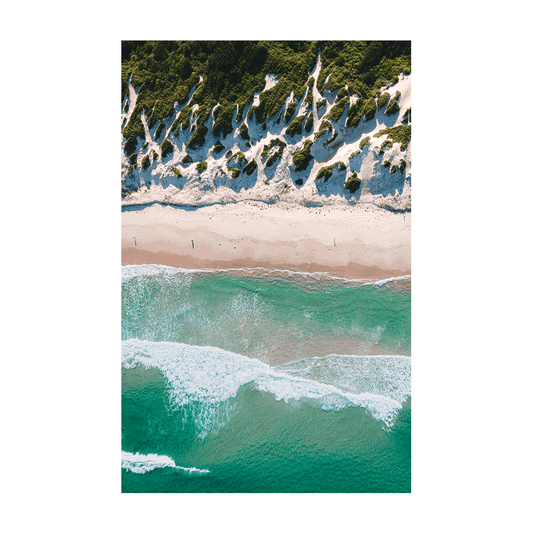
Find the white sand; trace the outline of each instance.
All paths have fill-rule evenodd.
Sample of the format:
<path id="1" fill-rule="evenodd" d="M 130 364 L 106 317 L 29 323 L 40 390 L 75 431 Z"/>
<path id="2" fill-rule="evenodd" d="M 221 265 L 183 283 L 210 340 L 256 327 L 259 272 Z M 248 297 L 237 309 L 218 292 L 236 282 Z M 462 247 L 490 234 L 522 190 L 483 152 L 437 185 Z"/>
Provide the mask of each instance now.
<path id="1" fill-rule="evenodd" d="M 308 271 L 325 271 L 350 278 L 363 277 L 373 279 L 410 274 L 410 243 L 411 213 L 393 213 L 370 205 L 345 207 L 307 208 L 300 206 L 270 206 L 257 202 L 242 202 L 235 204 L 207 206 L 192 210 L 156 205 L 136 211 L 122 212 L 122 251 L 124 264 L 163 264 L 179 267 L 216 267 L 223 268 L 249 266 L 280 267 Z"/>

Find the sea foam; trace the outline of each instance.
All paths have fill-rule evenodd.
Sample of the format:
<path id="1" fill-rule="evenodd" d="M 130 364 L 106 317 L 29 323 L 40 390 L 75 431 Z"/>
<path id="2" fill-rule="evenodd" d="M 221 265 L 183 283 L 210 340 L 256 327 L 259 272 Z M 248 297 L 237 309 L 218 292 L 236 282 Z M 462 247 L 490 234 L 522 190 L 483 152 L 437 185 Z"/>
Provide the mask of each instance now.
<path id="1" fill-rule="evenodd" d="M 208 470 L 191 467 L 185 467 L 177 466 L 171 458 L 163 455 L 151 454 L 144 455 L 139 453 L 122 452 L 122 468 L 137 474 L 142 474 L 161 468 L 165 468 L 169 467 L 191 473 L 196 473 L 200 474 L 211 472 Z"/>
<path id="2" fill-rule="evenodd" d="M 391 427 L 406 398 L 410 395 L 410 358 L 404 357 L 340 356 L 316 357 L 274 368 L 261 361 L 213 347 L 131 339 L 122 342 L 122 364 L 128 369 L 140 364 L 148 368 L 158 368 L 168 381 L 171 403 L 176 407 L 189 406 L 194 415 L 198 436 L 205 438 L 212 429 L 230 416 L 230 409 L 223 403 L 237 396 L 240 387 L 252 382 L 256 389 L 274 395 L 278 401 L 293 402 L 308 401 L 326 410 L 338 410 L 351 406 L 363 407 L 376 419 Z"/>

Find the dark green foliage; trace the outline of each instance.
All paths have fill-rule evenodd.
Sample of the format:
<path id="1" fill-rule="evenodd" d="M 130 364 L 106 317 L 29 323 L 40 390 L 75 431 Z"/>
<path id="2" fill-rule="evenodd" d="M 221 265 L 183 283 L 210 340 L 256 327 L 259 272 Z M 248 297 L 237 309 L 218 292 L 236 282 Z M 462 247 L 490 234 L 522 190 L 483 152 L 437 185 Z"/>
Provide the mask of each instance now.
<path id="1" fill-rule="evenodd" d="M 138 93 L 135 107 L 123 131 L 126 155 L 136 151 L 138 138 L 145 140 L 144 128 L 140 117 L 143 110 L 151 127 L 175 116 L 175 102 L 183 107 L 179 118 L 173 123 L 172 130 L 176 135 L 181 127 L 187 129 L 190 123 L 190 108 L 195 104 L 199 105 L 197 125 L 191 147 L 201 146 L 205 141 L 205 124 L 213 107 L 218 103 L 213 129 L 216 135 L 228 135 L 235 105 L 238 105 L 237 121 L 241 121 L 244 106 L 253 101 L 254 93 L 264 90 L 266 74 L 275 74 L 278 81 L 275 86 L 260 94 L 260 105 L 255 107 L 253 113 L 258 123 L 265 125 L 265 120 L 281 110 L 291 92 L 298 103 L 302 101 L 307 87 L 311 88 L 313 83 L 308 74 L 315 65 L 319 49 L 321 53 L 322 67 L 317 83 L 319 90 L 339 91 L 336 97 L 342 101 L 349 94 L 356 94 L 363 100 L 373 99 L 379 94 L 379 88 L 395 81 L 401 72 L 408 74 L 411 70 L 411 47 L 409 41 L 264 41 L 124 41 L 122 45 L 122 102 L 128 96 L 128 79 Z M 369 120 L 372 116 L 372 107 L 352 110 L 350 125 L 358 125 L 363 115 Z M 309 90 L 306 102 L 310 105 L 312 96 Z M 318 110 L 326 103 L 325 99 L 318 103 Z M 288 108 L 287 119 L 292 118 L 293 112 Z"/>
<path id="2" fill-rule="evenodd" d="M 293 103 L 288 104 L 285 114 L 285 121 L 288 122 L 289 122 L 292 117 L 293 116 L 298 104 L 295 102 L 291 102 Z"/>
<path id="3" fill-rule="evenodd" d="M 377 107 L 375 102 L 373 98 L 371 98 L 364 100 L 360 98 L 352 105 L 350 107 L 348 111 L 348 118 L 346 124 L 347 126 L 356 127 L 358 126 L 363 116 L 365 120 L 370 120 L 374 118 Z"/>
<path id="4" fill-rule="evenodd" d="M 179 116 L 173 124 L 172 129 L 175 135 L 178 135 L 180 124 L 183 131 L 189 128 L 190 121 L 190 117 L 192 109 L 188 106 L 184 106 L 181 110 Z"/>
<path id="5" fill-rule="evenodd" d="M 214 153 L 220 153 L 224 148 L 220 141 L 216 141 L 218 142 L 214 145 L 213 150 Z"/>
<path id="6" fill-rule="evenodd" d="M 207 168 L 207 166 L 208 166 L 206 161 L 201 161 L 197 163 L 196 168 L 197 172 L 200 173 L 204 172 Z"/>
<path id="7" fill-rule="evenodd" d="M 313 93 L 314 77 L 311 77 L 308 82 L 307 87 L 308 88 L 306 97 L 304 103 L 305 103 L 311 108 L 313 100 Z"/>
<path id="8" fill-rule="evenodd" d="M 294 165 L 297 172 L 304 170 L 306 170 L 310 162 L 313 158 L 310 152 L 313 142 L 309 140 L 306 140 L 303 148 L 294 152 L 292 156 Z"/>
<path id="9" fill-rule="evenodd" d="M 387 168 L 390 167 L 391 163 L 389 160 L 385 160 L 382 162 L 382 166 Z"/>
<path id="10" fill-rule="evenodd" d="M 243 123 L 240 127 L 239 130 L 239 134 L 242 139 L 247 140 L 249 141 L 250 139 L 247 125 Z"/>
<path id="11" fill-rule="evenodd" d="M 205 142 L 205 136 L 208 132 L 207 128 L 204 124 L 200 124 L 194 131 L 189 141 L 186 146 L 191 149 L 195 149 L 201 147 Z"/>
<path id="12" fill-rule="evenodd" d="M 347 89 L 344 87 L 342 87 L 339 91 L 336 96 L 336 99 L 340 102 L 343 98 L 348 96 L 349 98 L 349 93 Z"/>
<path id="13" fill-rule="evenodd" d="M 233 105 L 221 105 L 216 108 L 214 112 L 214 122 L 212 130 L 214 134 L 217 138 L 221 133 L 224 138 L 233 131 L 232 120 L 234 112 L 235 106 Z"/>
<path id="14" fill-rule="evenodd" d="M 360 141 L 359 146 L 359 147 L 361 150 L 366 146 L 370 144 L 370 137 L 367 136 Z"/>
<path id="15" fill-rule="evenodd" d="M 342 171 L 346 170 L 346 166 L 343 162 L 339 161 L 331 165 L 325 166 L 321 168 L 320 169 L 317 175 L 316 179 L 319 179 L 324 178 L 325 183 L 332 175 L 332 170 L 336 167 L 338 166 L 338 170 Z"/>
<path id="16" fill-rule="evenodd" d="M 343 113 L 346 107 L 349 103 L 349 98 L 350 97 L 346 96 L 335 105 L 332 108 L 328 114 L 325 118 L 329 119 L 335 122 L 339 120 Z"/>
<path id="17" fill-rule="evenodd" d="M 360 179 L 355 171 L 353 171 L 352 175 L 348 178 L 344 185 L 345 188 L 349 190 L 352 194 L 356 192 L 360 187 L 361 183 L 361 179 Z"/>
<path id="18" fill-rule="evenodd" d="M 326 107 L 327 103 L 327 101 L 324 97 L 324 99 L 318 100 L 316 106 L 317 104 L 317 111 L 321 109 L 322 107 Z"/>
<path id="19" fill-rule="evenodd" d="M 304 126 L 305 131 L 309 133 L 311 131 L 312 131 L 314 123 L 313 113 L 309 113 L 309 114 Z"/>
<path id="20" fill-rule="evenodd" d="M 173 152 L 174 150 L 174 146 L 168 139 L 166 137 L 161 145 L 161 157 L 164 158 L 169 154 Z"/>
<path id="21" fill-rule="evenodd" d="M 302 124 L 305 117 L 304 115 L 299 115 L 301 116 L 296 117 L 287 128 L 286 130 L 286 134 L 290 136 L 292 136 L 298 134 L 302 134 Z"/>
<path id="22" fill-rule="evenodd" d="M 408 108 L 404 114 L 402 118 L 402 123 L 404 124 L 408 124 L 411 120 L 411 108 Z"/>
<path id="23" fill-rule="evenodd" d="M 138 154 L 136 153 L 134 153 L 130 155 L 128 159 L 129 159 L 130 165 L 136 166 L 138 157 Z"/>
<path id="24" fill-rule="evenodd" d="M 243 152 L 239 151 L 232 155 L 228 162 L 228 166 L 231 161 L 235 160 L 236 163 L 240 164 L 244 162 L 245 163 L 247 163 L 247 160 Z"/>
<path id="25" fill-rule="evenodd" d="M 153 162 L 154 162 L 158 159 L 159 155 L 156 151 L 151 152 L 153 153 Z"/>
<path id="26" fill-rule="evenodd" d="M 392 148 L 393 146 L 393 142 L 387 139 L 381 145 L 381 149 L 383 152 L 384 148 Z"/>
<path id="27" fill-rule="evenodd" d="M 229 159 L 232 155 L 232 150 L 228 150 L 228 151 L 225 155 L 225 157 Z"/>
<path id="28" fill-rule="evenodd" d="M 380 108 L 384 107 L 386 105 L 390 98 L 390 94 L 388 92 L 384 92 L 378 99 L 377 103 L 377 107 Z"/>
<path id="29" fill-rule="evenodd" d="M 324 142 L 324 147 L 326 147 L 330 144 L 334 142 L 338 135 L 338 131 L 335 130 L 333 136 L 329 139 Z"/>
<path id="30" fill-rule="evenodd" d="M 384 135 L 388 136 L 394 143 L 401 143 L 400 150 L 405 150 L 407 146 L 411 139 L 411 125 L 401 125 L 391 128 L 386 128 L 380 131 L 373 136 L 380 137 Z"/>
<path id="31" fill-rule="evenodd" d="M 273 165 L 280 159 L 281 159 L 283 151 L 279 150 L 275 152 L 267 159 L 266 163 L 266 167 L 269 167 Z"/>
<path id="32" fill-rule="evenodd" d="M 143 158 L 142 163 L 142 165 L 141 165 L 144 170 L 146 170 L 150 164 L 150 157 L 151 156 L 147 155 Z"/>
<path id="33" fill-rule="evenodd" d="M 386 109 L 385 113 L 387 116 L 391 116 L 397 113 L 399 113 L 400 109 L 399 105 L 397 101 L 393 99 L 390 102 Z"/>
<path id="34" fill-rule="evenodd" d="M 394 165 L 390 167 L 390 173 L 393 174 L 395 173 L 397 168 L 396 165 Z"/>
<path id="35" fill-rule="evenodd" d="M 269 144 L 264 147 L 261 154 L 261 158 L 264 158 L 268 153 L 271 149 L 277 146 L 279 147 L 279 151 L 281 154 L 286 146 L 287 146 L 285 142 L 280 139 L 282 138 L 276 138 L 271 140 Z"/>
<path id="36" fill-rule="evenodd" d="M 183 158 L 182 163 L 187 164 L 188 164 L 193 162 L 192 157 L 191 158 L 190 154 L 185 154 L 187 155 Z"/>
<path id="37" fill-rule="evenodd" d="M 171 170 L 175 175 L 179 178 L 183 177 L 179 169 L 175 167 L 172 167 Z"/>
<path id="38" fill-rule="evenodd" d="M 303 179 L 299 178 L 295 180 L 295 184 L 299 186 L 302 186 L 303 184 Z"/>
<path id="39" fill-rule="evenodd" d="M 243 171 L 245 173 L 248 175 L 251 175 L 257 167 L 258 166 L 256 161 L 257 160 L 253 159 L 251 161 L 244 166 Z"/>
<path id="40" fill-rule="evenodd" d="M 402 174 L 405 170 L 406 166 L 406 161 L 403 159 L 401 159 L 400 164 L 400 171 Z"/>
<path id="41" fill-rule="evenodd" d="M 233 167 L 229 167 L 228 170 L 229 171 L 232 173 L 232 178 L 237 178 L 240 174 L 240 169 Z"/>
<path id="42" fill-rule="evenodd" d="M 158 127 L 155 133 L 154 140 L 157 140 L 161 135 L 165 127 L 165 123 L 161 122 Z"/>

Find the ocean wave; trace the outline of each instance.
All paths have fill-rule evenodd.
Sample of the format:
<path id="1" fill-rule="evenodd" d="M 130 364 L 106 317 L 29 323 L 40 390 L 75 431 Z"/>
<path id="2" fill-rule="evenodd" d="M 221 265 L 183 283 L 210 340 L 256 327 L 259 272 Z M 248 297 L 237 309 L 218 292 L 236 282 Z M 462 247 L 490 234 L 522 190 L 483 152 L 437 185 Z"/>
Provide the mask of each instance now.
<path id="1" fill-rule="evenodd" d="M 294 402 L 310 402 L 326 410 L 338 410 L 351 406 L 363 407 L 376 419 L 391 427 L 406 398 L 410 395 L 410 358 L 401 358 L 362 356 L 352 359 L 352 371 L 342 374 L 342 368 L 350 365 L 340 365 L 336 358 L 349 356 L 316 357 L 272 368 L 261 361 L 213 347 L 132 339 L 122 341 L 122 365 L 129 369 L 141 364 L 147 368 L 158 368 L 168 381 L 171 404 L 177 407 L 189 406 L 193 409 L 198 435 L 204 439 L 214 427 L 230 416 L 230 411 L 224 403 L 235 397 L 242 386 L 251 382 L 258 390 L 275 395 L 277 401 Z M 403 362 L 391 366 L 390 362 L 395 360 Z M 396 371 L 401 370 L 398 378 Z"/>
<path id="2" fill-rule="evenodd" d="M 243 274 L 249 276 L 258 277 L 262 278 L 271 276 L 279 278 L 290 279 L 298 278 L 323 281 L 334 281 L 359 285 L 374 285 L 379 286 L 396 281 L 411 279 L 411 275 L 407 275 L 396 277 L 392 277 L 379 280 L 372 280 L 365 278 L 347 278 L 333 275 L 327 272 L 318 271 L 313 272 L 285 269 L 258 267 L 209 268 L 195 269 L 180 268 L 163 265 L 153 264 L 148 264 L 144 265 L 122 265 L 122 281 L 144 276 L 149 277 L 157 275 L 183 275 L 206 274 Z"/>
<path id="3" fill-rule="evenodd" d="M 139 453 L 122 452 L 122 468 L 137 474 L 143 474 L 161 468 L 172 468 L 190 473 L 198 473 L 196 474 L 210 473 L 210 470 L 198 469 L 194 467 L 185 467 L 177 466 L 171 458 L 163 455 L 151 454 L 144 455 Z"/>

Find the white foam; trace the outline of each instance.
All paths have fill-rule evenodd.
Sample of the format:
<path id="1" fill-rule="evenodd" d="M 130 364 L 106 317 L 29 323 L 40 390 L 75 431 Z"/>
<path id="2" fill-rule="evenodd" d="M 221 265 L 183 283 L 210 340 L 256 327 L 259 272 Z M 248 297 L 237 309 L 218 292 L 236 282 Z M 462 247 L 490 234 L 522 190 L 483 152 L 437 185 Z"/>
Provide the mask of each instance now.
<path id="1" fill-rule="evenodd" d="M 169 467 L 191 473 L 210 473 L 210 470 L 198 469 L 194 467 L 185 467 L 177 466 L 171 458 L 163 455 L 151 454 L 144 455 L 139 453 L 122 452 L 122 468 L 129 470 L 134 473 L 141 474 L 152 471 L 156 469 Z"/>
<path id="2" fill-rule="evenodd" d="M 315 357 L 273 368 L 260 361 L 214 347 L 191 346 L 187 344 L 130 339 L 122 342 L 122 362 L 127 369 L 141 364 L 148 368 L 159 368 L 169 382 L 171 402 L 176 406 L 189 406 L 193 411 L 198 434 L 203 439 L 223 419 L 229 418 L 230 412 L 222 404 L 231 398 L 235 398 L 240 387 L 248 383 L 253 383 L 257 389 L 274 395 L 278 401 L 311 401 L 326 410 L 338 410 L 350 406 L 358 406 L 367 409 L 374 418 L 391 427 L 403 401 L 410 395 L 410 358 L 398 356 L 377 358 L 362 356 L 339 356 Z"/>
<path id="3" fill-rule="evenodd" d="M 181 274 L 183 275 L 199 273 L 228 273 L 235 272 L 252 274 L 273 275 L 280 274 L 290 276 L 300 276 L 323 281 L 326 280 L 339 281 L 367 285 L 375 285 L 380 286 L 387 283 L 395 281 L 411 279 L 411 275 L 407 275 L 374 281 L 365 278 L 353 279 L 343 277 L 335 276 L 327 272 L 312 272 L 284 269 L 257 267 L 212 268 L 196 269 L 177 268 L 164 265 L 152 264 L 147 264 L 143 265 L 122 265 L 122 281 L 138 277 L 147 276 Z"/>

